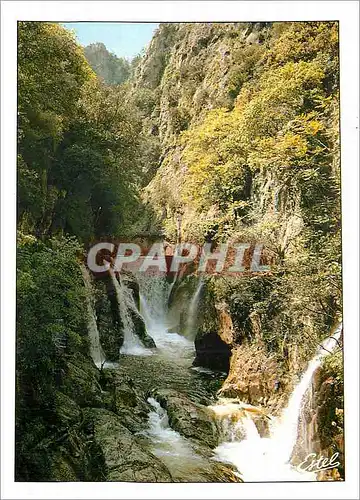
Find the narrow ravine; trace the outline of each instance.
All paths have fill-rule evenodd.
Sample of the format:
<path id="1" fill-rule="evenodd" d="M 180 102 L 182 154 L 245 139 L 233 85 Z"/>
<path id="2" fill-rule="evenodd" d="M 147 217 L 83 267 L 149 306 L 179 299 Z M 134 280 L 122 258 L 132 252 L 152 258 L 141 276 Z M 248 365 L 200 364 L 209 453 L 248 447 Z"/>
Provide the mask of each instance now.
<path id="1" fill-rule="evenodd" d="M 108 23 L 103 31 L 94 26 L 94 42 L 85 48 L 75 23 L 75 32 L 68 23 L 18 22 L 17 172 L 15 480 L 21 482 L 131 482 L 138 483 L 345 480 L 345 432 L 343 334 L 335 328 L 342 319 L 341 163 L 339 115 L 339 27 L 336 21 L 296 22 L 157 23 L 147 32 L 145 49 L 131 59 L 110 53 L 102 36 L 108 31 L 121 41 L 122 23 Z M 311 452 L 317 458 L 338 456 L 336 467 L 302 471 L 298 467 Z M 151 26 L 136 22 L 128 28 L 138 34 Z"/>
<path id="2" fill-rule="evenodd" d="M 138 336 L 129 312 L 136 307 L 132 292 L 119 274 L 110 269 L 110 275 L 116 292 L 120 315 L 123 322 L 124 342 L 120 350 L 119 362 L 115 367 L 118 376 L 130 377 L 136 387 L 140 387 L 149 407 L 148 419 L 137 436 L 145 442 L 148 449 L 166 465 L 175 481 L 210 480 L 213 474 L 212 467 L 222 463 L 233 467 L 234 477 L 246 482 L 267 481 L 316 481 L 316 473 L 302 471 L 291 462 L 293 451 L 297 441 L 299 422 L 314 375 L 325 357 L 331 354 L 339 345 L 342 328 L 341 323 L 332 335 L 324 341 L 298 382 L 280 416 L 274 417 L 266 413 L 263 408 L 258 408 L 235 399 L 217 397 L 216 394 L 226 374 L 213 371 L 207 368 L 191 366 L 196 352 L 191 338 L 195 338 L 197 309 L 203 282 L 199 280 L 189 301 L 185 336 L 171 330 L 171 317 L 167 303 L 174 283 L 161 276 L 137 277 L 139 283 L 140 309 L 137 313 L 143 318 L 147 332 L 156 343 L 156 348 L 146 348 Z M 213 421 L 217 436 L 205 452 L 199 442 L 174 429 L 164 404 L 164 391 L 170 391 L 171 397 L 182 397 L 195 405 L 200 405 Z M 102 350 L 91 309 L 89 305 L 89 332 L 94 362 L 98 365 L 98 357 Z M 266 419 L 268 430 L 266 437 L 259 432 L 255 417 Z M 105 363 L 104 367 L 114 369 L 115 365 Z M 89 280 L 84 270 L 84 275 L 90 287 Z"/>

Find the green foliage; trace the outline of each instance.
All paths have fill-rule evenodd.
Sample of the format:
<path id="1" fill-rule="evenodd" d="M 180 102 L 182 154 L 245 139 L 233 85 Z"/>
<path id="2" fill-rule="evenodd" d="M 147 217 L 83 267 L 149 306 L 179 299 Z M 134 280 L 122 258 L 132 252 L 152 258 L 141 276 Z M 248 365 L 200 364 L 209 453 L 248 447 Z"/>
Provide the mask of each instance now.
<path id="1" fill-rule="evenodd" d="M 47 461 L 43 452 L 38 446 L 54 423 L 56 405 L 54 400 L 56 388 L 60 386 L 65 367 L 66 359 L 72 354 L 81 352 L 86 353 L 88 345 L 86 325 L 83 281 L 77 258 L 81 250 L 75 239 L 52 239 L 46 245 L 32 236 L 18 233 L 17 270 L 17 293 L 16 338 L 17 355 L 16 374 L 16 421 L 17 471 L 23 479 L 32 480 L 38 476 L 40 467 L 45 475 Z"/>
<path id="2" fill-rule="evenodd" d="M 158 172 L 146 190 L 146 198 L 155 209 L 164 226 L 168 238 L 176 240 L 176 218 L 182 214 L 181 238 L 198 241 L 223 241 L 258 242 L 265 244 L 272 271 L 270 276 L 226 280 L 226 292 L 221 291 L 224 285 L 220 278 L 214 285 L 219 294 L 219 301 L 227 302 L 240 330 L 251 338 L 251 316 L 254 312 L 260 316 L 264 341 L 270 350 L 281 354 L 286 343 L 301 345 L 303 360 L 311 356 L 319 342 L 341 314 L 340 166 L 339 155 L 338 25 L 332 22 L 308 23 L 274 23 L 258 29 L 251 25 L 233 25 L 220 27 L 215 37 L 215 28 L 200 26 L 184 34 L 184 47 L 187 42 L 205 69 L 206 79 L 200 84 L 199 97 L 202 93 L 200 116 L 191 119 L 185 132 L 176 134 Z M 169 63 L 163 75 L 168 79 L 162 84 L 171 109 L 185 109 L 189 101 L 191 82 L 187 55 L 181 45 L 182 53 L 173 55 L 174 64 Z M 224 88 L 233 99 L 233 104 L 218 108 L 219 87 Z M 206 33 L 212 33 L 204 47 L 201 41 Z M 171 122 L 167 128 L 175 132 Z M 227 73 L 225 81 L 221 68 Z M 215 82 L 210 71 L 218 77 Z M 183 87 L 177 84 L 181 77 Z M 217 35 L 222 45 L 217 45 Z"/>
<path id="3" fill-rule="evenodd" d="M 18 29 L 18 103 L 20 116 L 26 123 L 26 119 L 36 118 L 37 113 L 54 114 L 59 120 L 62 115 L 70 116 L 74 111 L 73 107 L 80 94 L 81 86 L 85 81 L 94 76 L 84 57 L 81 47 L 76 43 L 73 35 L 59 25 L 53 23 L 39 22 L 20 22 Z"/>
<path id="4" fill-rule="evenodd" d="M 35 231 L 39 236 L 49 230 L 55 202 L 59 193 L 56 187 L 50 184 L 49 179 L 56 155 L 56 151 L 63 137 L 64 132 L 75 115 L 76 102 L 80 98 L 82 85 L 95 76 L 85 60 L 82 50 L 76 43 L 73 35 L 59 25 L 51 23 L 20 22 L 18 29 L 18 110 L 19 114 L 18 129 L 18 217 L 21 224 L 26 221 L 25 230 Z"/>
<path id="5" fill-rule="evenodd" d="M 18 174 L 18 214 L 19 226 L 26 232 L 32 232 L 42 238 L 50 235 L 68 233 L 76 236 L 85 243 L 103 235 L 110 236 L 125 234 L 132 225 L 133 216 L 138 206 L 138 189 L 157 163 L 158 151 L 156 141 L 143 135 L 141 123 L 142 112 L 129 94 L 129 86 L 107 86 L 97 79 L 86 61 L 81 47 L 76 44 L 73 35 L 59 25 L 33 22 L 19 24 L 19 110 L 20 116 L 18 134 L 19 139 Z"/>
<path id="6" fill-rule="evenodd" d="M 94 237 L 124 234 L 131 225 L 134 211 L 137 207 L 137 188 L 142 182 L 141 157 L 140 159 L 142 131 L 138 114 L 131 105 L 125 102 L 127 88 L 119 87 L 109 87 L 92 80 L 83 90 L 81 98 L 77 105 L 78 117 L 70 126 L 59 149 L 57 168 L 54 174 L 53 181 L 64 194 L 56 206 L 60 217 L 52 224 L 55 231 L 58 226 L 64 227 L 66 231 L 77 236 L 86 242 Z"/>

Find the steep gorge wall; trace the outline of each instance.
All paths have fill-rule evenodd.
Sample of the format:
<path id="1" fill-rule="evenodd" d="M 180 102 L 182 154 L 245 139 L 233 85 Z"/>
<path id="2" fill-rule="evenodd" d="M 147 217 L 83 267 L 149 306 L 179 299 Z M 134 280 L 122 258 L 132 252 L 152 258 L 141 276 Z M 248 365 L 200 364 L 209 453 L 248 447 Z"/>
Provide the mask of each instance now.
<path id="1" fill-rule="evenodd" d="M 264 243 L 271 271 L 265 275 L 230 277 L 206 277 L 199 317 L 196 364 L 230 371 L 221 393 L 268 406 L 275 414 L 285 405 L 292 388 L 322 339 L 326 337 L 341 315 L 340 182 L 338 99 L 338 44 L 336 23 L 190 23 L 175 25 L 160 25 L 137 72 L 134 87 L 139 94 L 150 97 L 151 105 L 144 117 L 144 127 L 158 140 L 160 152 L 155 175 L 145 190 L 144 198 L 169 241 L 212 242 L 214 247 L 222 241 Z M 333 367 L 333 376 L 338 374 L 337 368 Z"/>

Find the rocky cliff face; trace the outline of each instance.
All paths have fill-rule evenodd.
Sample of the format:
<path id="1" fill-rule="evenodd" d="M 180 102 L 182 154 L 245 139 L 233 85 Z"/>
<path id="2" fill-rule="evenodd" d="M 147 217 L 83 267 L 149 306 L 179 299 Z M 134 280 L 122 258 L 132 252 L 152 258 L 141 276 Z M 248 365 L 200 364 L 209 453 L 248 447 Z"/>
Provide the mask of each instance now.
<path id="1" fill-rule="evenodd" d="M 206 278 L 200 309 L 195 364 L 226 371 L 229 375 L 222 388 L 223 394 L 266 406 L 276 413 L 284 406 L 298 376 L 341 313 L 339 210 L 338 75 L 337 25 L 330 23 L 187 23 L 160 25 L 143 60 L 138 67 L 134 87 L 138 92 L 151 97 L 151 109 L 147 110 L 144 122 L 149 134 L 158 137 L 160 152 L 156 174 L 145 190 L 144 197 L 169 240 L 211 241 L 214 247 L 220 242 L 263 242 L 266 248 L 265 258 L 272 268 L 267 275 Z M 318 405 L 322 406 L 324 393 L 320 391 Z"/>
<path id="2" fill-rule="evenodd" d="M 247 272 L 240 276 L 205 275 L 196 320 L 196 365 L 228 373 L 219 394 L 262 407 L 276 415 L 284 407 L 299 376 L 341 313 L 338 186 L 339 174 L 337 103 L 336 28 L 330 23 L 232 23 L 160 24 L 131 84 L 131 95 L 142 117 L 144 131 L 148 138 L 145 170 L 151 180 L 142 193 L 148 213 L 143 233 L 160 233 L 171 243 L 187 241 L 212 243 L 214 250 L 221 242 L 264 244 L 263 262 L 271 265 L 270 271 L 264 274 Z M 133 436 L 140 428 L 149 410 L 144 393 L 139 397 L 131 380 L 127 381 L 124 373 L 115 379 L 103 380 L 89 385 L 103 388 L 85 401 L 88 390 L 82 390 L 73 410 L 84 412 L 88 426 L 82 431 L 91 437 L 110 480 L 171 480 L 170 472 L 162 468 L 156 471 L 157 463 Z M 336 394 L 341 393 L 340 363 L 318 376 L 315 392 L 303 425 L 317 450 L 329 454 L 335 445 L 341 450 L 341 402 L 334 393 L 331 380 L 338 380 Z M 115 360 L 122 342 L 121 327 L 111 282 L 98 282 L 97 315 L 101 341 L 108 358 Z M 170 299 L 175 331 L 188 335 L 187 306 L 199 280 L 195 267 L 186 280 L 180 275 Z M 202 406 L 191 405 L 181 394 L 156 392 L 158 399 L 168 411 L 173 427 L 195 441 L 194 426 L 180 409 L 188 404 L 195 421 L 203 412 Z M 132 451 L 139 468 L 120 460 L 110 438 L 105 443 L 102 437 L 115 431 L 116 443 Z M 212 427 L 204 418 L 204 434 L 213 447 Z M 146 335 L 144 324 L 136 324 L 137 333 Z M 329 433 L 329 403 L 333 401 Z M 72 471 L 74 467 L 64 464 L 64 470 Z"/>
<path id="3" fill-rule="evenodd" d="M 161 142 L 164 148 L 174 145 L 178 134 L 200 120 L 210 109 L 221 107 L 231 107 L 240 85 L 236 73 L 240 66 L 252 65 L 250 61 L 239 60 L 239 54 L 242 50 L 251 59 L 256 60 L 260 51 L 258 47 L 266 40 L 268 28 L 267 23 L 185 23 L 173 24 L 165 23 L 160 25 L 152 40 L 144 58 L 137 68 L 135 88 L 144 88 L 153 90 L 157 96 L 156 104 L 152 116 L 160 134 Z"/>

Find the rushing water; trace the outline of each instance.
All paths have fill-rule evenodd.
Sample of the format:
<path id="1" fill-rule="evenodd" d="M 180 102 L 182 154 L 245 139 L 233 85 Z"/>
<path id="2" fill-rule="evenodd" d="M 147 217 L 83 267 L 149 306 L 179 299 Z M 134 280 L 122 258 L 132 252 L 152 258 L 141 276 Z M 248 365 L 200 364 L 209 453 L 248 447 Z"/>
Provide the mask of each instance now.
<path id="1" fill-rule="evenodd" d="M 169 331 L 169 319 L 168 302 L 173 284 L 169 284 L 165 277 L 139 277 L 140 293 L 140 311 L 137 310 L 133 295 L 121 276 L 117 279 L 114 270 L 109 269 L 116 295 L 124 332 L 124 342 L 120 352 L 121 357 L 118 369 L 123 371 L 140 385 L 145 392 L 155 388 L 170 388 L 178 390 L 197 401 L 212 399 L 213 393 L 208 382 L 214 377 L 222 377 L 208 369 L 191 367 L 195 352 L 193 340 L 200 294 L 203 285 L 200 280 L 188 306 L 187 337 Z M 303 472 L 291 464 L 292 454 L 297 441 L 299 422 L 306 399 L 309 394 L 314 374 L 321 364 L 322 360 L 337 348 L 342 328 L 341 324 L 330 338 L 325 340 L 303 374 L 291 395 L 287 406 L 278 418 L 269 417 L 269 438 L 261 437 L 253 419 L 253 414 L 260 414 L 264 411 L 236 400 L 218 399 L 208 408 L 213 412 L 219 434 L 219 444 L 215 450 L 213 459 L 234 465 L 245 482 L 268 481 L 316 481 L 315 473 Z M 149 414 L 147 427 L 142 433 L 151 443 L 151 451 L 166 464 L 176 481 L 208 480 L 212 473 L 208 457 L 204 457 L 191 442 L 170 427 L 167 413 L 155 399 L 151 397 L 147 400 L 152 409 Z M 87 294 L 88 326 L 91 354 L 95 364 L 99 367 L 104 366 L 105 358 L 100 342 L 92 299 L 92 286 L 88 271 L 82 267 Z M 157 349 L 145 349 L 136 333 L 132 317 L 133 312 L 142 315 L 148 333 L 156 341 Z"/>
<path id="2" fill-rule="evenodd" d="M 90 354 L 95 364 L 100 369 L 105 361 L 105 355 L 101 346 L 100 341 L 96 318 L 95 310 L 93 300 L 93 293 L 90 274 L 85 266 L 81 266 L 85 287 L 86 295 L 87 319 L 87 325 L 90 343 Z"/>
<path id="3" fill-rule="evenodd" d="M 186 328 L 186 336 L 194 341 L 197 331 L 197 320 L 198 308 L 200 299 L 200 295 L 203 287 L 203 282 L 202 278 L 200 278 L 195 291 L 191 299 L 189 306 L 187 321 Z"/>
<path id="4" fill-rule="evenodd" d="M 170 427 L 167 413 L 155 399 L 150 397 L 148 401 L 153 409 L 149 414 L 149 426 L 147 430 L 144 434 L 150 437 L 153 443 L 151 450 L 155 455 L 163 461 L 170 471 L 174 480 L 184 480 L 185 477 L 192 481 L 192 474 L 198 474 L 207 467 L 207 462 L 201 455 L 197 453 L 190 441 L 174 430 Z"/>
<path id="5" fill-rule="evenodd" d="M 304 472 L 292 466 L 290 462 L 293 450 L 297 440 L 298 424 L 304 402 L 304 397 L 311 384 L 314 373 L 320 365 L 323 358 L 332 352 L 337 346 L 341 333 L 342 325 L 340 325 L 332 336 L 325 341 L 309 364 L 300 381 L 294 390 L 285 409 L 279 419 L 272 419 L 269 438 L 261 438 L 251 417 L 247 415 L 236 424 L 244 434 L 245 439 L 237 439 L 237 431 L 232 435 L 233 439 L 225 441 L 216 448 L 215 453 L 220 460 L 234 464 L 241 471 L 244 481 L 315 481 L 317 476 L 313 473 Z M 229 408 L 228 420 L 234 412 L 234 408 Z M 239 404 L 238 411 L 243 407 Z"/>
<path id="6" fill-rule="evenodd" d="M 142 355 L 151 355 L 151 351 L 145 348 L 139 338 L 136 334 L 134 325 L 130 311 L 138 312 L 135 303 L 132 291 L 126 286 L 120 273 L 118 280 L 113 269 L 110 266 L 109 271 L 116 294 L 117 302 L 123 327 L 124 337 L 124 341 L 119 353 L 123 354 Z"/>
<path id="7" fill-rule="evenodd" d="M 139 281 L 140 285 L 140 311 L 145 323 L 148 333 L 154 340 L 160 353 L 167 357 L 187 358 L 188 359 L 194 355 L 194 343 L 178 333 L 171 331 L 171 319 L 169 315 L 168 303 L 173 284 L 168 282 L 165 277 L 160 276 L 150 277 L 143 276 Z"/>

